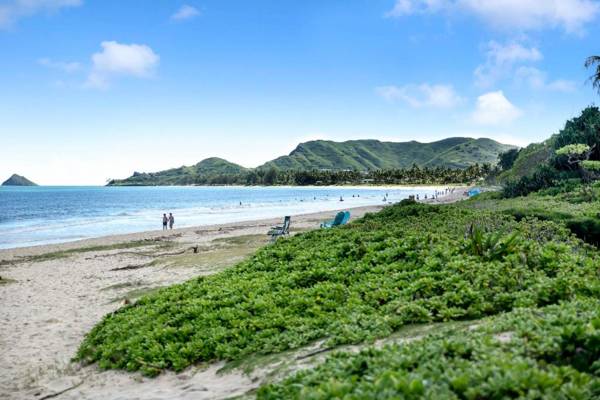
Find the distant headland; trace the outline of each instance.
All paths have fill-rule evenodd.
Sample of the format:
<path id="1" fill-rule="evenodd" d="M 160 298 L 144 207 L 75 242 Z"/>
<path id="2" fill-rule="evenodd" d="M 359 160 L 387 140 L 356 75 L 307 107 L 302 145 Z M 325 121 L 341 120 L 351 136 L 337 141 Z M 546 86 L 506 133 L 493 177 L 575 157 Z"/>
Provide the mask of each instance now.
<path id="1" fill-rule="evenodd" d="M 2 183 L 2 186 L 37 186 L 37 184 L 31 181 L 25 177 L 17 174 L 13 174 L 12 176 Z"/>

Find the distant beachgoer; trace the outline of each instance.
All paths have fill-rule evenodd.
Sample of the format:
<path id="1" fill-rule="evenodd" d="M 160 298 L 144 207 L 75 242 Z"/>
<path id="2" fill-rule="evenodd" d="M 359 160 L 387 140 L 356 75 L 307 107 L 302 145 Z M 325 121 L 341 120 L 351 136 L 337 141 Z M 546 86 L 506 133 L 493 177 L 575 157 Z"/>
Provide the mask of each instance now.
<path id="1" fill-rule="evenodd" d="M 163 230 L 167 230 L 167 226 L 169 219 L 166 214 L 163 214 Z"/>
<path id="2" fill-rule="evenodd" d="M 175 221 L 174 217 L 172 213 L 169 213 L 169 225 L 170 229 L 173 229 L 173 226 Z"/>
<path id="3" fill-rule="evenodd" d="M 342 196 L 340 196 L 340 200 L 338 201 L 343 202 L 344 201 Z"/>

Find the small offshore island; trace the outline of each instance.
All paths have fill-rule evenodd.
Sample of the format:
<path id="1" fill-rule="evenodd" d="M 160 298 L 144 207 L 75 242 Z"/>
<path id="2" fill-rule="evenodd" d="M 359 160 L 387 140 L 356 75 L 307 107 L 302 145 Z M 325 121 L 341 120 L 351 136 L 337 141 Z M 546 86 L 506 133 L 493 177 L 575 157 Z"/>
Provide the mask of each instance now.
<path id="1" fill-rule="evenodd" d="M 13 174 L 10 178 L 3 182 L 1 186 L 37 186 L 37 184 L 31 181 L 25 177 L 17 174 Z"/>
<path id="2" fill-rule="evenodd" d="M 383 142 L 376 140 L 354 140 L 343 142 L 319 140 L 301 143 L 288 155 L 279 157 L 256 168 L 247 168 L 217 157 L 206 159 L 192 166 L 187 166 L 151 173 L 134 172 L 132 176 L 123 180 L 114 179 L 109 181 L 108 186 L 201 185 L 290 185 L 304 186 L 308 185 L 409 184 L 451 184 L 471 182 L 487 175 L 496 163 L 500 154 L 516 147 L 485 138 L 478 139 L 459 137 L 453 137 L 430 143 L 411 142 Z"/>

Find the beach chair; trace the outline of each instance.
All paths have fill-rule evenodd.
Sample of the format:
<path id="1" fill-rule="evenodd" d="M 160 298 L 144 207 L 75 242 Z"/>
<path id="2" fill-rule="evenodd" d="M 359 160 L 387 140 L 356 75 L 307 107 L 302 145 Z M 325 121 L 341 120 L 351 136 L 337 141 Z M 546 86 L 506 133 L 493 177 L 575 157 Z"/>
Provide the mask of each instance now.
<path id="1" fill-rule="evenodd" d="M 349 211 L 345 211 L 344 219 L 342 221 L 340 225 L 344 225 L 348 223 L 350 219 L 351 215 Z"/>
<path id="2" fill-rule="evenodd" d="M 285 216 L 284 221 L 282 226 L 278 226 L 272 227 L 268 233 L 267 234 L 271 237 L 271 241 L 275 241 L 280 237 L 285 235 L 289 235 L 289 229 L 291 222 L 291 217 L 289 216 Z"/>
<path id="3" fill-rule="evenodd" d="M 349 219 L 349 214 L 348 212 L 348 217 L 346 217 L 346 212 L 342 211 L 338 212 L 333 220 L 323 222 L 320 226 L 322 228 L 330 228 L 336 226 L 342 225 L 343 221 L 347 218 Z"/>

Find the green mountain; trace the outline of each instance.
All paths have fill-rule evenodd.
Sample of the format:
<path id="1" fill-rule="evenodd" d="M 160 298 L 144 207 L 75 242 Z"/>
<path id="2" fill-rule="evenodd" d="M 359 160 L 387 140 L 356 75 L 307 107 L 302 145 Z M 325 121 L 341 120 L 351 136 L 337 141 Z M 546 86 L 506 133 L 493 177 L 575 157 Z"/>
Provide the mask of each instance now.
<path id="1" fill-rule="evenodd" d="M 13 174 L 12 176 L 2 183 L 2 186 L 37 186 L 37 184 L 29 180 L 23 176 L 17 175 L 18 174 Z"/>
<path id="2" fill-rule="evenodd" d="M 203 160 L 192 166 L 184 166 L 154 173 L 145 173 L 135 172 L 131 177 L 121 180 L 111 180 L 107 185 L 126 185 L 130 186 L 163 185 L 182 185 L 191 184 L 199 182 L 210 183 L 210 179 L 217 177 L 230 176 L 238 175 L 247 172 L 247 169 L 239 165 L 232 163 L 220 158 L 213 157 Z"/>
<path id="3" fill-rule="evenodd" d="M 145 173 L 135 172 L 131 177 L 121 180 L 111 180 L 108 185 L 175 185 L 198 184 L 249 184 L 274 181 L 273 172 L 327 170 L 342 171 L 347 170 L 366 171 L 411 168 L 415 163 L 420 167 L 442 167 L 454 169 L 463 169 L 476 164 L 497 164 L 498 154 L 515 147 L 484 138 L 478 139 L 456 137 L 429 143 L 412 142 L 383 142 L 376 140 L 356 140 L 341 142 L 318 140 L 299 144 L 296 149 L 289 154 L 266 163 L 255 169 L 248 169 L 219 158 L 209 158 L 193 166 L 184 166 L 154 173 Z"/>
<path id="4" fill-rule="evenodd" d="M 422 143 L 414 141 L 406 142 L 383 142 L 376 140 L 354 140 L 343 142 L 338 142 L 319 140 L 302 143 L 287 156 L 280 157 L 263 165 L 258 169 L 273 168 L 288 170 L 308 170 L 317 169 L 340 170 L 369 170 L 399 168 L 409 168 L 414 164 L 421 166 L 439 166 L 453 168 L 464 168 L 477 163 L 481 164 L 486 163 L 495 164 L 498 158 L 498 154 L 515 147 L 484 138 L 478 139 L 456 137 L 429 143 Z"/>

